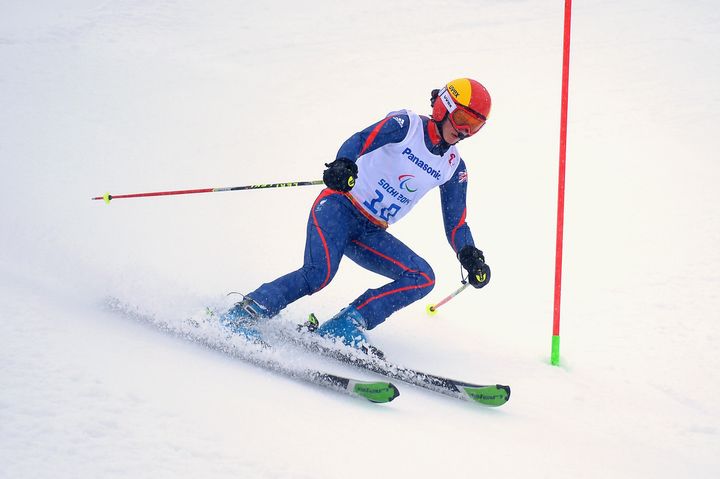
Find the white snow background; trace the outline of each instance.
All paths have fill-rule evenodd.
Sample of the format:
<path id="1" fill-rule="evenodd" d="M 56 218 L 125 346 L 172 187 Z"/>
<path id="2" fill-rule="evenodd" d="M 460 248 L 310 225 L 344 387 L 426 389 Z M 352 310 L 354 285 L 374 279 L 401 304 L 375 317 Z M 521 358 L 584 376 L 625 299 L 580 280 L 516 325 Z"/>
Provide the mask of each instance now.
<path id="1" fill-rule="evenodd" d="M 715 1 L 626 0 L 574 2 L 571 63 L 561 367 L 550 366 L 563 14 L 563 1 L 334 1 L 133 0 L 1 0 L 0 13 L 0 478 L 322 478 L 349 477 L 667 478 L 720 476 L 720 188 L 718 124 L 720 120 L 720 12 Z M 510 403 L 496 409 L 478 407 L 398 383 L 402 395 L 391 404 L 375 405 L 280 376 L 161 332 L 106 309 L 107 297 L 116 297 L 157 317 L 182 319 L 231 291 L 247 291 L 301 265 L 307 212 L 320 186 L 114 201 L 109 206 L 89 199 L 96 195 L 317 179 L 346 137 L 400 107 L 428 114 L 430 90 L 463 75 L 485 83 L 494 98 L 489 124 L 459 147 L 469 167 L 468 222 L 494 273 L 487 289 L 465 291 L 431 318 L 423 310 L 459 286 L 459 268 L 443 235 L 438 195 L 433 193 L 391 231 L 434 265 L 438 283 L 429 297 L 399 312 L 370 334 L 373 341 L 398 363 L 469 381 L 512 385 Z M 290 306 L 281 317 L 298 322 L 311 310 L 326 319 L 366 289 L 386 281 L 345 260 L 331 286 Z M 322 361 L 323 368 L 371 380 L 375 376 Z"/>

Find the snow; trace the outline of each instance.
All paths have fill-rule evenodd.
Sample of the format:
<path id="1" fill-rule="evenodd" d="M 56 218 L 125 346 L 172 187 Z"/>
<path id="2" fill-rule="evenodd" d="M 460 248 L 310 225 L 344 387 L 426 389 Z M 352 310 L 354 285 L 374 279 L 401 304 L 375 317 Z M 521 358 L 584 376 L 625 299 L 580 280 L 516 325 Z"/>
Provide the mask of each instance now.
<path id="1" fill-rule="evenodd" d="M 574 2 L 560 368 L 550 366 L 563 2 L 529 1 L 262 2 L 153 0 L 0 2 L 0 319 L 0 477 L 155 477 L 444 477 L 497 474 L 507 477 L 717 477 L 720 473 L 719 339 L 720 283 L 720 170 L 716 129 L 720 116 L 720 12 L 713 1 L 680 2 L 640 0 Z M 392 231 L 431 263 L 439 280 L 429 298 L 396 314 L 370 337 L 398 363 L 470 381 L 511 384 L 511 402 L 498 409 L 481 408 L 400 384 L 401 396 L 389 405 L 375 405 L 273 374 L 108 311 L 106 299 L 113 296 L 163 318 L 184 318 L 232 291 L 247 291 L 300 265 L 308 207 L 320 189 L 313 187 L 113 201 L 110 206 L 89 199 L 96 195 L 316 179 L 348 135 L 400 107 L 427 113 L 431 89 L 462 75 L 484 82 L 494 98 L 491 120 L 478 136 L 459 145 L 470 171 L 468 221 L 494 272 L 490 287 L 466 291 L 429 318 L 424 307 L 458 287 L 458 267 L 443 235 L 437 196 L 431 194 Z M 297 322 L 312 310 L 325 319 L 381 279 L 345 261 L 333 284 L 290 306 L 282 317 Z M 324 368 L 369 380 L 375 376 L 322 361 Z"/>

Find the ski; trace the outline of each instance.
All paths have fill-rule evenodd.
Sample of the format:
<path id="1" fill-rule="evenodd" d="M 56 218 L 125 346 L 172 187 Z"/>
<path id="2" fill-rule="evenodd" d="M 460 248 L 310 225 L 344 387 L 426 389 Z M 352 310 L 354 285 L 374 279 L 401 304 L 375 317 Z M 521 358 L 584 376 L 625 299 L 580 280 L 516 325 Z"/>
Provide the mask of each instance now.
<path id="1" fill-rule="evenodd" d="M 376 350 L 365 353 L 357 349 L 333 342 L 316 334 L 305 327 L 305 331 L 296 332 L 283 329 L 280 335 L 286 340 L 307 350 L 315 352 L 343 363 L 381 375 L 393 380 L 400 381 L 441 394 L 465 401 L 472 402 L 486 406 L 495 407 L 505 404 L 510 398 L 511 390 L 509 386 L 498 384 L 491 384 L 485 385 L 466 382 L 424 372 L 395 364 L 384 358 L 383 354 Z"/>
<path id="2" fill-rule="evenodd" d="M 326 387 L 347 393 L 356 397 L 363 398 L 375 403 L 382 403 L 389 402 L 399 396 L 399 391 L 392 383 L 384 381 L 377 381 L 373 382 L 361 381 L 328 373 L 306 370 L 306 373 L 310 373 L 313 377 L 313 381 Z"/>
<path id="3" fill-rule="evenodd" d="M 309 368 L 299 369 L 293 368 L 272 357 L 274 348 L 264 341 L 252 342 L 240 335 L 233 334 L 228 341 L 228 332 L 220 330 L 219 323 L 215 334 L 199 334 L 198 330 L 203 326 L 197 321 L 189 320 L 184 323 L 187 327 L 160 320 L 151 315 L 145 314 L 134 309 L 116 299 L 110 299 L 107 303 L 108 309 L 153 327 L 169 334 L 203 346 L 286 377 L 316 385 L 375 403 L 389 403 L 400 395 L 398 388 L 389 381 L 363 381 Z"/>

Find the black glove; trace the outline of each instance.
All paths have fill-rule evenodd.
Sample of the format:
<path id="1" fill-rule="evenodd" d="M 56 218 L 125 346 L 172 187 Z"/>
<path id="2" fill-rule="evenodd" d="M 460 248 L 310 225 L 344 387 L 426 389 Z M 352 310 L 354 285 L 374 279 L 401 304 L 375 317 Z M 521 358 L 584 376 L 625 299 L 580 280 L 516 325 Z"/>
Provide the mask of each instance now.
<path id="1" fill-rule="evenodd" d="M 358 166 L 352 161 L 345 158 L 339 158 L 332 162 L 324 165 L 328 168 L 323 172 L 323 181 L 328 188 L 338 191 L 344 192 L 348 192 L 354 187 L 356 179 L 358 175 Z"/>
<path id="2" fill-rule="evenodd" d="M 468 280 L 473 287 L 477 288 L 481 288 L 489 282 L 491 274 L 489 266 L 485 262 L 483 252 L 475 247 L 470 245 L 467 245 L 461 249 L 457 256 L 462 266 L 468 273 Z"/>

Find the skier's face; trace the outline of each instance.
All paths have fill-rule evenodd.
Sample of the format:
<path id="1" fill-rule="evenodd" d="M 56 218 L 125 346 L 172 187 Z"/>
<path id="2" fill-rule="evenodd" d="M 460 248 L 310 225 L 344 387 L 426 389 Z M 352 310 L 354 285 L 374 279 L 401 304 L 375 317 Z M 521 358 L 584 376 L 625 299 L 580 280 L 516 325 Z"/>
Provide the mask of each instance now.
<path id="1" fill-rule="evenodd" d="M 450 121 L 446 117 L 445 121 L 442 122 L 441 129 L 442 136 L 446 143 L 453 145 L 457 143 L 461 140 L 468 137 L 464 135 L 456 130 Z"/>

